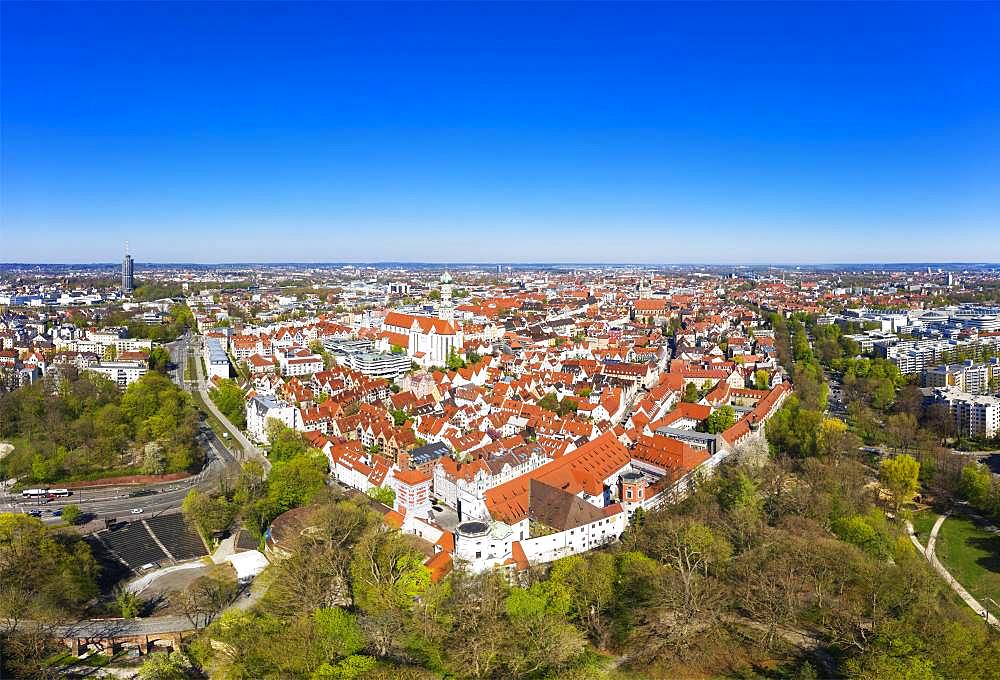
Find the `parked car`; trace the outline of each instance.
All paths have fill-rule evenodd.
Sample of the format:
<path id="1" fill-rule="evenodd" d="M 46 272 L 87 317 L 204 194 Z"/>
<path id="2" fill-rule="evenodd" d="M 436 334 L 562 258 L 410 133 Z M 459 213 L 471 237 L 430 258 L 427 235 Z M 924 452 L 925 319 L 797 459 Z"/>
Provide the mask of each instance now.
<path id="1" fill-rule="evenodd" d="M 136 515 L 144 513 L 142 508 L 135 508 L 131 510 L 131 514 Z"/>

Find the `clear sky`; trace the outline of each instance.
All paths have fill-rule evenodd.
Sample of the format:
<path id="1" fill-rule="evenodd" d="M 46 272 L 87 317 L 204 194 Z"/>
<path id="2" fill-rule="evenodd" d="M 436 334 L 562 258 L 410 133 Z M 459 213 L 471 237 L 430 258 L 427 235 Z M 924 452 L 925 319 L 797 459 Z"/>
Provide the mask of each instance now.
<path id="1" fill-rule="evenodd" d="M 119 260 L 125 239 L 139 262 L 313 261 L 724 262 L 1000 261 L 1000 4 L 524 4 L 22 3 L 0 4 L 2 35 L 0 261 L 83 262 Z"/>

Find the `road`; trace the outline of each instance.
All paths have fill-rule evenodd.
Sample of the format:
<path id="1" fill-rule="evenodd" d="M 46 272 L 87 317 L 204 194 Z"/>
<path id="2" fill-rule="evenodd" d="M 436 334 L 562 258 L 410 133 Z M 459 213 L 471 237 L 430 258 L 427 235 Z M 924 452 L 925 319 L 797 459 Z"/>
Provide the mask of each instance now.
<path id="1" fill-rule="evenodd" d="M 260 448 L 253 443 L 217 409 L 208 392 L 208 385 L 202 364 L 197 358 L 194 362 L 197 388 L 206 406 L 228 431 L 230 435 L 242 448 L 244 457 L 248 459 L 252 458 L 261 463 L 266 473 L 270 471 L 270 462 Z M 198 345 L 196 343 L 192 348 L 197 349 Z"/>
<path id="2" fill-rule="evenodd" d="M 131 510 L 141 508 L 143 516 L 158 514 L 179 507 L 189 490 L 196 487 L 207 492 L 217 492 L 222 478 L 234 479 L 239 471 L 239 464 L 210 428 L 203 427 L 198 438 L 206 453 L 206 464 L 198 474 L 178 481 L 155 484 L 92 488 L 75 490 L 71 496 L 44 502 L 23 499 L 19 494 L 0 494 L 0 511 L 11 512 L 27 512 L 31 510 L 41 510 L 45 523 L 59 523 L 61 519 L 51 514 L 69 504 L 78 505 L 82 511 L 98 521 L 113 517 L 123 519 L 131 515 Z"/>
<path id="3" fill-rule="evenodd" d="M 103 519 L 131 517 L 132 509 L 142 509 L 142 516 L 155 515 L 178 507 L 191 489 L 196 487 L 207 492 L 217 492 L 222 478 L 234 479 L 240 468 L 240 463 L 209 426 L 203 425 L 198 435 L 199 443 L 205 451 L 206 464 L 197 475 L 177 481 L 154 484 L 91 488 L 75 490 L 72 496 L 44 502 L 23 499 L 19 494 L 0 493 L 0 511 L 15 512 L 41 511 L 43 522 L 54 524 L 62 521 L 58 518 L 52 512 L 69 504 L 77 505 L 90 518 L 94 526 L 84 526 L 85 530 L 103 527 Z M 184 369 L 190 344 L 190 333 L 186 334 L 174 342 L 166 344 L 173 366 L 170 371 L 175 382 L 186 389 L 191 389 L 185 383 Z M 201 390 L 206 404 L 219 416 L 207 394 Z M 233 429 L 225 418 L 219 419 Z M 198 385 L 203 388 L 203 381 Z"/>
<path id="4" fill-rule="evenodd" d="M 185 371 L 190 342 L 190 331 L 186 331 L 184 335 L 180 337 L 175 341 L 170 343 L 166 343 L 165 346 L 170 355 L 173 366 L 170 372 L 174 381 L 180 386 L 187 389 L 185 382 Z"/>

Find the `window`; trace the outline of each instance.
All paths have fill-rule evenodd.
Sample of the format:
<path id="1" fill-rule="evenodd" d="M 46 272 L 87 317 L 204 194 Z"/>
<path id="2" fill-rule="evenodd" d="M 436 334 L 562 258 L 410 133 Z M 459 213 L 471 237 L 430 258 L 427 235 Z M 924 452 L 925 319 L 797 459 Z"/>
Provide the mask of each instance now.
<path id="1" fill-rule="evenodd" d="M 481 558 L 482 553 L 480 552 L 482 551 L 478 551 L 474 554 L 477 559 Z"/>

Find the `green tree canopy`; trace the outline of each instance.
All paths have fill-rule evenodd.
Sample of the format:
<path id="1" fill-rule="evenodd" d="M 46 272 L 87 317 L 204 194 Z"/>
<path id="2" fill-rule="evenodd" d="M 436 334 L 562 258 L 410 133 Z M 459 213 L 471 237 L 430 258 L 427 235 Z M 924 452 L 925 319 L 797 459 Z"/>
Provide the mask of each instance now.
<path id="1" fill-rule="evenodd" d="M 708 433 L 717 434 L 723 432 L 736 423 L 736 415 L 734 410 L 730 405 L 725 405 L 715 410 L 709 415 L 706 425 Z"/>
<path id="2" fill-rule="evenodd" d="M 879 479 L 887 491 L 891 494 L 896 512 L 913 499 L 919 487 L 919 479 L 920 463 L 907 453 L 882 460 L 879 469 Z"/>

